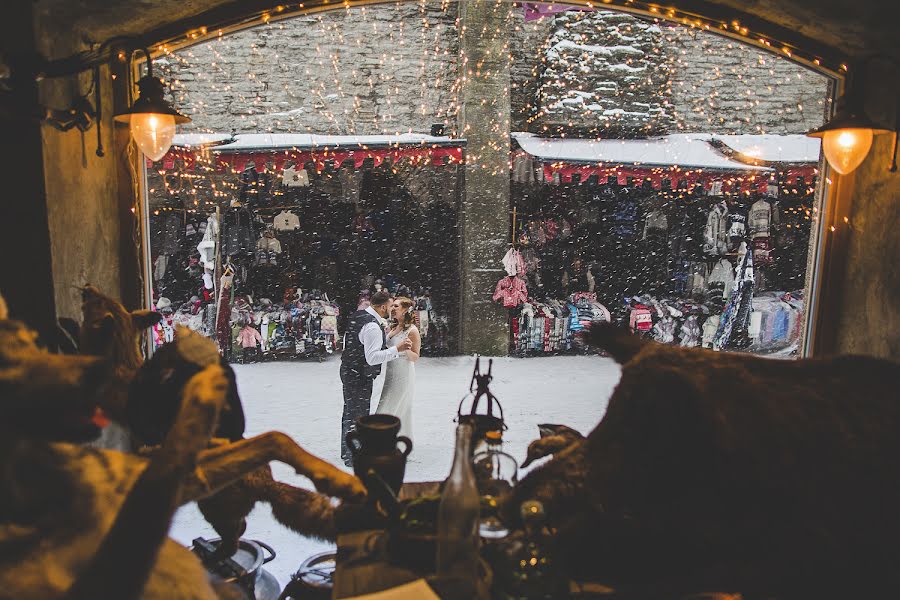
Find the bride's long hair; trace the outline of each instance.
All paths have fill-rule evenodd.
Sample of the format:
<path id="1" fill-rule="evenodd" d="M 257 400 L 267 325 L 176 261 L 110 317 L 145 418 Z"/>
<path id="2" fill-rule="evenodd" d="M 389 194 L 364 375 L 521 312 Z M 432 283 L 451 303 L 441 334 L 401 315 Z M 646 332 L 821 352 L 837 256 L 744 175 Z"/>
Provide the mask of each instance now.
<path id="1" fill-rule="evenodd" d="M 399 296 L 394 299 L 400 303 L 405 312 L 403 314 L 401 318 L 396 320 L 398 324 L 402 324 L 402 329 L 406 330 L 415 324 L 415 313 L 413 309 L 414 303 L 410 298 L 403 296 Z"/>

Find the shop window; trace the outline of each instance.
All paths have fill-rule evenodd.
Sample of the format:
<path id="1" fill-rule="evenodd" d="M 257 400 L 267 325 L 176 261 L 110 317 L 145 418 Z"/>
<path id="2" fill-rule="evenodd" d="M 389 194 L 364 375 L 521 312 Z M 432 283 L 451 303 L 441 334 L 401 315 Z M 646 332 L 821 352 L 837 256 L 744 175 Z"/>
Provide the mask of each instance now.
<path id="1" fill-rule="evenodd" d="M 609 318 L 663 342 L 783 356 L 800 355 L 807 316 L 807 258 L 817 225 L 818 148 L 799 134 L 821 122 L 829 81 L 784 59 L 702 31 L 616 12 L 559 7 L 547 12 L 515 7 L 509 33 L 511 246 L 522 258 L 527 295 L 509 310 L 510 351 L 518 355 L 583 352 L 574 334 L 589 321 Z M 165 158 L 147 169 L 153 303 L 166 317 L 156 333 L 157 344 L 171 338 L 174 325 L 182 323 L 217 339 L 223 352 L 236 361 L 286 357 L 321 357 L 338 349 L 345 319 L 378 286 L 413 298 L 426 339 L 425 354 L 458 353 L 461 290 L 459 221 L 463 216 L 465 143 L 455 130 L 460 103 L 458 6 L 451 3 L 413 3 L 302 15 L 171 52 L 157 62 L 172 86 L 175 100 L 195 121 Z"/>

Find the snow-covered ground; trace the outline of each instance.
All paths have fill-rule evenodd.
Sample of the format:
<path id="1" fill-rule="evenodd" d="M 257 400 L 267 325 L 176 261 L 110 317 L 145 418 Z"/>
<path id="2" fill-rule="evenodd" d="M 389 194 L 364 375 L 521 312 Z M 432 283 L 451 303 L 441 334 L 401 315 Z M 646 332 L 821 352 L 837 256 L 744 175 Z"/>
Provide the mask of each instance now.
<path id="1" fill-rule="evenodd" d="M 620 369 L 611 359 L 592 356 L 571 357 L 501 358 L 494 360 L 492 390 L 502 404 L 509 429 L 505 435 L 504 449 L 522 463 L 528 443 L 538 436 L 537 423 L 563 423 L 587 434 L 604 415 L 610 393 L 620 378 Z M 235 366 L 238 384 L 247 417 L 247 436 L 271 430 L 280 430 L 290 435 L 309 451 L 342 468 L 339 446 L 342 400 L 338 357 L 334 356 L 325 362 L 267 363 Z M 474 359 L 470 357 L 424 358 L 417 363 L 416 397 L 413 413 L 413 449 L 406 471 L 406 481 L 431 481 L 444 479 L 450 470 L 455 426 L 453 422 L 459 401 L 468 390 Z M 315 553 L 329 550 L 331 546 L 301 537 L 275 521 L 267 504 L 259 503 L 249 517 L 245 537 L 265 541 L 278 552 L 277 559 L 265 566 L 284 586 L 303 559 Z M 193 503 L 176 513 L 171 536 L 188 546 L 194 537 L 217 537 L 214 531 L 205 521 Z M 273 468 L 276 479 L 310 489 L 310 483 L 284 464 L 274 463 Z M 380 394 L 381 378 L 375 382 L 373 410 Z"/>

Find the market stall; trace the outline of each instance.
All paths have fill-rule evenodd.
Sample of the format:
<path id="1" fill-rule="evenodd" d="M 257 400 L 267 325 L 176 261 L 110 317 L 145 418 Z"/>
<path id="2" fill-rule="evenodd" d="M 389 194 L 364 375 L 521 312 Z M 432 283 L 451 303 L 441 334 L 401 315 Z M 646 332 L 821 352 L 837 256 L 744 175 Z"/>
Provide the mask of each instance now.
<path id="1" fill-rule="evenodd" d="M 544 139 L 528 133 L 515 133 L 511 172 L 512 210 L 510 248 L 503 260 L 507 276 L 499 281 L 493 298 L 510 310 L 511 348 L 520 355 L 577 350 L 573 334 L 591 322 L 614 320 L 665 343 L 766 352 L 792 351 L 799 341 L 803 309 L 803 287 L 817 173 L 818 142 L 801 136 L 713 136 L 702 134 L 679 134 L 639 140 Z"/>
<path id="2" fill-rule="evenodd" d="M 450 317 L 456 310 L 459 275 L 455 267 L 456 236 L 450 235 L 457 225 L 459 167 L 462 163 L 464 140 L 409 134 L 394 136 L 321 136 L 301 134 L 251 134 L 232 136 L 191 134 L 181 137 L 161 161 L 149 165 L 150 233 L 155 306 L 165 315 L 156 335 L 159 344 L 172 338 L 175 324 L 183 324 L 216 338 L 224 354 L 242 361 L 310 356 L 320 358 L 338 348 L 345 315 L 364 305 L 368 293 L 381 287 L 414 300 L 425 353 L 446 354 L 454 350 L 457 324 Z M 434 245 L 437 235 L 448 243 Z"/>

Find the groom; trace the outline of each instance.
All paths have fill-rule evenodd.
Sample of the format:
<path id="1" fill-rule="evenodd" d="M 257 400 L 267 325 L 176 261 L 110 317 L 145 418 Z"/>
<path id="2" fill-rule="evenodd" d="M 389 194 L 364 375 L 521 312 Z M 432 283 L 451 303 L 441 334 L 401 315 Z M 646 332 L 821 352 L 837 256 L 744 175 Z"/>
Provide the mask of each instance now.
<path id="1" fill-rule="evenodd" d="M 343 386 L 344 405 L 342 419 L 341 446 L 341 455 L 345 465 L 352 466 L 352 455 L 346 443 L 346 434 L 355 429 L 356 418 L 369 414 L 371 397 L 374 379 L 380 374 L 382 364 L 393 360 L 412 347 L 412 343 L 407 337 L 399 346 L 388 348 L 385 330 L 383 323 L 389 312 L 391 301 L 390 295 L 384 291 L 378 291 L 370 299 L 371 307 L 353 313 L 349 318 L 345 336 L 340 373 Z"/>

